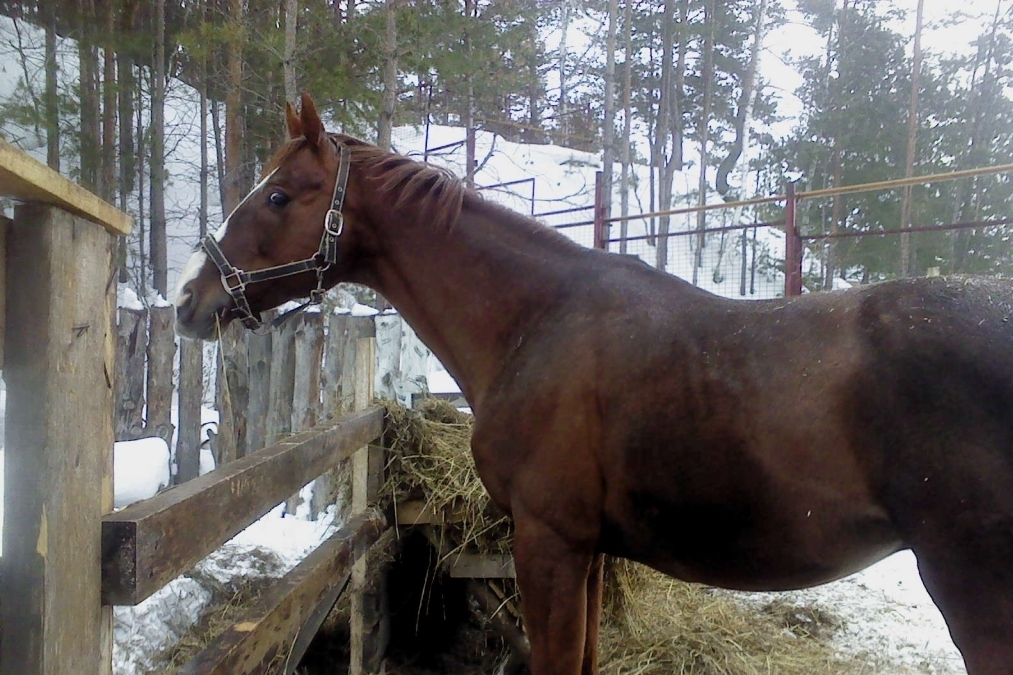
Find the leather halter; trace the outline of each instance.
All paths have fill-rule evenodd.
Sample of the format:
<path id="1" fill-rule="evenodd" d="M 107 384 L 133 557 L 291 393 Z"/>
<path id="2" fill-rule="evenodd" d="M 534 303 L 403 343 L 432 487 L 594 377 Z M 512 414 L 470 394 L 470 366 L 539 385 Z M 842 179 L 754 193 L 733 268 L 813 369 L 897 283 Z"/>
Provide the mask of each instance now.
<path id="1" fill-rule="evenodd" d="M 316 271 L 317 287 L 310 292 L 309 300 L 298 307 L 283 314 L 270 323 L 270 327 L 275 327 L 294 314 L 321 302 L 327 290 L 324 286 L 324 273 L 337 262 L 338 250 L 338 240 L 343 231 L 344 219 L 342 212 L 350 166 L 348 147 L 342 143 L 336 143 L 339 156 L 339 162 L 330 207 L 324 218 L 323 231 L 318 249 L 312 257 L 289 263 L 253 271 L 245 271 L 231 264 L 226 257 L 214 235 L 209 234 L 201 241 L 201 246 L 220 272 L 222 285 L 233 299 L 241 322 L 247 329 L 256 330 L 264 325 L 258 314 L 252 311 L 245 292 L 247 286 L 254 283 L 269 281 L 310 271 Z"/>

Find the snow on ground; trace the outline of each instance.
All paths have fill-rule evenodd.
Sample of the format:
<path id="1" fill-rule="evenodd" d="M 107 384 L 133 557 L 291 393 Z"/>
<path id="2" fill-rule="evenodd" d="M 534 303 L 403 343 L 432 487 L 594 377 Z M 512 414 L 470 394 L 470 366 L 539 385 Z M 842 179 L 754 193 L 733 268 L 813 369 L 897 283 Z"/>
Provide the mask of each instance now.
<path id="1" fill-rule="evenodd" d="M 114 607 L 114 674 L 119 675 L 140 675 L 155 667 L 158 655 L 176 643 L 189 627 L 196 623 L 214 599 L 213 588 L 242 580 L 281 577 L 335 531 L 334 506 L 316 521 L 284 516 L 284 504 L 280 504 L 197 565 L 193 572 L 180 576 L 135 607 Z"/>
<path id="2" fill-rule="evenodd" d="M 831 641 L 843 653 L 873 667 L 872 672 L 882 675 L 897 675 L 901 673 L 915 673 L 929 675 L 966 675 L 963 660 L 953 643 L 942 617 L 922 584 L 914 555 L 909 551 L 901 551 L 857 573 L 838 581 L 804 590 L 779 593 L 758 593 L 724 592 L 748 604 L 762 606 L 776 600 L 803 607 L 816 607 L 826 611 L 841 621 L 842 626 Z"/>
<path id="3" fill-rule="evenodd" d="M 122 508 L 134 502 L 154 496 L 160 489 L 170 484 L 170 455 L 169 448 L 164 439 L 155 437 L 129 441 L 117 442 L 114 447 L 114 508 Z"/>

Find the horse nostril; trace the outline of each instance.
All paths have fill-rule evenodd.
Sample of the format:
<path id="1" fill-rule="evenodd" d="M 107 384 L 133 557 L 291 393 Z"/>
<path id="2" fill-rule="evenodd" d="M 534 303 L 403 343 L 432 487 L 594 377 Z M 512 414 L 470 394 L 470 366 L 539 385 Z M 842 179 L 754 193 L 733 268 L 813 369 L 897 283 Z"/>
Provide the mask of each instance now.
<path id="1" fill-rule="evenodd" d="M 193 318 L 197 304 L 194 299 L 194 294 L 189 290 L 185 290 L 178 295 L 175 301 L 177 322 L 179 323 L 186 324 Z"/>

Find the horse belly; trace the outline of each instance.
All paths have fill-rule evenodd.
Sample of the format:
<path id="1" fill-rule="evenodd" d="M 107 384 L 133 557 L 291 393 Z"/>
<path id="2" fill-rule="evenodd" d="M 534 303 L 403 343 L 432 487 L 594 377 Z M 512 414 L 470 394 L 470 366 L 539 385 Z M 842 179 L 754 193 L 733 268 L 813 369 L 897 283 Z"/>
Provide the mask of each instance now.
<path id="1" fill-rule="evenodd" d="M 732 500 L 721 502 L 667 501 L 642 495 L 631 495 L 624 513 L 605 517 L 602 541 L 605 552 L 638 561 L 677 578 L 731 589 L 772 591 L 797 589 L 832 581 L 857 571 L 902 548 L 901 538 L 884 510 L 871 503 L 831 498 L 792 500 L 792 507 Z"/>

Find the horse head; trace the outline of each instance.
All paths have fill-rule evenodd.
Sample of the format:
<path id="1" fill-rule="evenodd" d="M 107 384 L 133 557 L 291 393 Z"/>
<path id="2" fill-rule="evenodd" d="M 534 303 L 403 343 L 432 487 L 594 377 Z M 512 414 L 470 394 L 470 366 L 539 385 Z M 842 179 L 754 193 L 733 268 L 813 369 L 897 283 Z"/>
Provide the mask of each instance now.
<path id="1" fill-rule="evenodd" d="M 211 340 L 231 321 L 238 319 L 251 329 L 260 325 L 259 313 L 293 299 L 307 297 L 317 302 L 325 291 L 340 281 L 352 280 L 363 250 L 363 228 L 356 226 L 361 217 L 356 201 L 364 195 L 352 170 L 349 146 L 362 143 L 344 136 L 327 133 L 310 97 L 303 93 L 299 115 L 287 103 L 288 140 L 265 165 L 260 182 L 242 199 L 215 234 L 206 236 L 181 273 L 176 292 L 177 332 L 188 337 Z"/>

